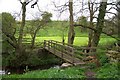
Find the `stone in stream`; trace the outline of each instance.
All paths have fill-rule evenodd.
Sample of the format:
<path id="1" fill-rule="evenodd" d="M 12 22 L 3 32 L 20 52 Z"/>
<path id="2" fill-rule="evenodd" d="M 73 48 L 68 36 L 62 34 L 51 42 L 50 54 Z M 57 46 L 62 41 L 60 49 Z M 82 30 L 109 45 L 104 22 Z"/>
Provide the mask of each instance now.
<path id="1" fill-rule="evenodd" d="M 63 63 L 61 66 L 61 68 L 64 68 L 72 66 L 72 64 L 68 63 Z"/>
<path id="2" fill-rule="evenodd" d="M 58 65 L 56 65 L 52 68 L 59 69 L 60 69 L 60 66 Z"/>
<path id="3" fill-rule="evenodd" d="M 0 70 L 0 75 L 2 75 L 6 74 L 5 71 Z"/>
<path id="4" fill-rule="evenodd" d="M 61 66 L 57 65 L 53 66 L 52 68 L 60 69 L 61 68 L 66 68 L 72 66 L 72 64 L 68 63 L 63 63 Z"/>

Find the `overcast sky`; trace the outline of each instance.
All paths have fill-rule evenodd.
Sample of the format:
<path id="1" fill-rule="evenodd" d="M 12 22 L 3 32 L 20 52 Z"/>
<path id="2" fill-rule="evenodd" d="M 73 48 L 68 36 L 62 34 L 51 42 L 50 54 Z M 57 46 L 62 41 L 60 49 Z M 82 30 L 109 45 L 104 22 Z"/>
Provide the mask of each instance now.
<path id="1" fill-rule="evenodd" d="M 4 12 L 8 12 L 13 14 L 16 13 L 20 13 L 21 9 L 21 5 L 19 1 L 17 0 L 0 0 L 0 13 Z M 52 19 L 54 20 L 58 19 L 62 19 L 60 18 L 58 18 L 58 13 L 55 11 L 56 9 L 53 4 L 52 1 L 54 1 L 54 0 L 39 0 L 38 2 L 39 8 L 43 11 L 47 11 L 52 13 L 53 15 Z M 29 19 L 34 18 L 37 13 L 39 13 L 39 11 L 37 5 L 34 6 L 34 8 L 31 8 L 31 4 L 35 2 L 32 2 L 28 5 L 27 6 L 26 19 Z M 61 0 L 63 1 L 55 0 L 57 1 L 59 1 L 56 3 L 62 4 L 68 0 Z M 65 18 L 63 19 L 67 19 L 69 17 L 68 14 L 63 13 L 65 14 L 61 15 Z"/>
<path id="2" fill-rule="evenodd" d="M 47 11 L 53 14 L 53 15 L 52 19 L 55 20 L 61 19 L 59 20 L 63 19 L 61 20 L 68 20 L 69 16 L 69 12 L 67 11 L 62 14 L 61 17 L 58 17 L 59 14 L 56 10 L 55 12 L 56 9 L 53 4 L 52 1 L 56 1 L 56 4 L 59 5 L 63 4 L 69 0 L 39 0 L 38 3 L 39 7 L 41 11 Z M 0 0 L 0 13 L 4 12 L 8 12 L 13 14 L 12 15 L 15 13 L 20 13 L 21 9 L 21 5 L 19 1 L 17 0 Z M 26 19 L 33 19 L 37 16 L 35 15 L 39 15 L 39 11 L 37 5 L 34 6 L 34 8 L 31 8 L 31 4 L 35 3 L 33 2 L 32 2 L 28 5 L 27 6 Z M 74 8 L 74 11 L 77 11 L 80 7 L 76 8 Z M 88 12 L 84 12 L 85 15 L 88 15 Z M 81 16 L 77 14 L 77 16 L 75 17 Z M 21 17 L 17 18 L 17 19 L 21 19 L 19 18 Z M 80 1 L 82 0 L 77 0 L 79 1 Z M 75 1 L 76 1 L 76 0 L 72 0 Z M 83 0 L 86 1 L 88 0 Z"/>

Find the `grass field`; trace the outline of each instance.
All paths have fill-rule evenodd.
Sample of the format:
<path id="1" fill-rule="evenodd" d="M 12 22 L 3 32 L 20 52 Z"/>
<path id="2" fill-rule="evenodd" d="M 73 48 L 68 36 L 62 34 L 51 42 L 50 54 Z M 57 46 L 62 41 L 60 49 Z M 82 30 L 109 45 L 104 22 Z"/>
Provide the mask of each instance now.
<path id="1" fill-rule="evenodd" d="M 36 40 L 36 44 L 40 42 L 43 42 L 45 40 L 53 40 L 60 41 L 61 43 L 62 39 L 62 35 L 64 34 L 65 37 L 66 35 L 65 42 L 67 43 L 68 36 L 67 38 L 68 34 L 68 32 L 69 22 L 67 21 L 53 21 L 49 23 L 47 23 L 49 24 L 43 27 L 45 28 L 40 29 L 38 33 L 37 34 Z M 76 36 L 74 41 L 74 45 L 80 46 L 84 46 L 87 45 L 88 39 L 88 30 L 85 32 L 81 32 L 81 28 L 80 27 L 76 27 L 74 28 L 75 32 L 75 36 Z M 102 34 L 100 42 L 100 45 L 108 44 L 112 42 L 116 41 L 116 40 L 112 38 L 107 36 L 104 34 Z M 30 42 L 31 40 L 31 36 L 29 34 L 28 32 L 25 37 L 24 35 L 25 38 L 30 38 L 30 39 L 26 40 Z M 26 26 L 31 26 L 28 21 L 26 24 Z M 17 37 L 19 36 L 17 35 L 16 35 Z"/>
<path id="2" fill-rule="evenodd" d="M 87 45 L 88 39 L 88 37 L 75 37 L 74 44 L 75 45 L 79 46 L 83 46 Z M 36 43 L 43 42 L 45 40 L 54 40 L 62 42 L 62 37 L 37 37 L 36 39 Z M 109 37 L 107 38 L 104 37 L 100 39 L 100 45 L 104 45 L 109 44 L 116 41 L 115 39 Z M 67 41 L 68 37 L 65 37 L 65 41 L 67 44 Z"/>

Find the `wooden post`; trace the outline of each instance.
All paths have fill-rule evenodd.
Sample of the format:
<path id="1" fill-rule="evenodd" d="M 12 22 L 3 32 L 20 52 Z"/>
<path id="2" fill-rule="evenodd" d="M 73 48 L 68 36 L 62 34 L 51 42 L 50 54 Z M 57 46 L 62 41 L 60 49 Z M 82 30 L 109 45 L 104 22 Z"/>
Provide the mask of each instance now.
<path id="1" fill-rule="evenodd" d="M 71 51 L 72 55 L 73 61 L 72 63 L 74 64 L 74 50 L 75 49 L 71 48 L 72 52 Z"/>
<path id="2" fill-rule="evenodd" d="M 57 44 L 53 43 L 54 55 L 55 53 L 55 45 Z"/>
<path id="3" fill-rule="evenodd" d="M 51 39 L 51 48 L 54 47 L 54 43 Z"/>
<path id="4" fill-rule="evenodd" d="M 52 40 L 50 40 L 50 48 L 52 48 Z"/>
<path id="5" fill-rule="evenodd" d="M 57 43 L 58 42 L 54 41 L 55 45 L 55 49 L 57 49 Z"/>
<path id="6" fill-rule="evenodd" d="M 61 45 L 61 50 L 62 48 L 61 52 L 61 56 L 63 60 L 63 51 L 64 47 L 63 49 Z M 62 60 L 62 62 L 63 62 L 63 61 Z"/>
<path id="7" fill-rule="evenodd" d="M 48 49 L 50 49 L 50 41 L 46 41 L 48 42 Z"/>
<path id="8" fill-rule="evenodd" d="M 46 40 L 44 40 L 44 49 L 46 46 Z"/>

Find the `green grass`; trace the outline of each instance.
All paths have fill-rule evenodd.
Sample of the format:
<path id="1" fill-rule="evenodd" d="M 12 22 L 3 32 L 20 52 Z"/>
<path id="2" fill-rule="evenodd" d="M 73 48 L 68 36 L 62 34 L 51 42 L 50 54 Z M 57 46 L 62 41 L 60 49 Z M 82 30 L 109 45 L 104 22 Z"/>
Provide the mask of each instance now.
<path id="1" fill-rule="evenodd" d="M 68 67 L 70 68 L 63 69 L 59 69 L 51 68 L 47 70 L 40 70 L 32 71 L 19 75 L 16 74 L 12 75 L 3 76 L 3 78 L 85 78 L 84 69 L 82 69 L 79 67 Z"/>
<path id="2" fill-rule="evenodd" d="M 74 44 L 75 45 L 79 46 L 83 46 L 87 45 L 88 41 L 88 37 L 75 37 Z M 56 37 L 36 37 L 36 43 L 39 43 L 44 41 L 45 40 L 54 40 L 62 42 L 62 37 L 58 36 L 54 36 Z M 107 38 L 103 37 L 102 39 L 102 36 L 99 43 L 101 43 L 98 45 L 102 46 L 100 45 L 106 45 L 116 41 L 115 39 L 108 37 Z M 68 37 L 65 37 L 65 41 L 67 44 L 68 39 L 67 41 Z M 30 36 L 25 37 L 28 38 L 32 39 L 30 37 Z M 30 40 L 29 39 L 29 41 L 30 41 Z"/>
<path id="3" fill-rule="evenodd" d="M 64 69 L 60 69 L 52 68 L 45 70 L 40 70 L 30 71 L 26 73 L 20 74 L 5 75 L 3 75 L 3 78 L 8 78 L 6 79 L 11 78 L 9 79 L 16 78 L 80 78 L 80 79 L 82 78 L 84 80 L 83 78 L 86 78 L 85 73 L 86 69 L 83 69 L 79 67 L 81 66 L 77 66 L 75 67 L 71 67 Z M 95 72 L 95 76 L 94 77 L 99 79 L 100 78 L 106 78 L 105 80 L 107 80 L 107 78 L 116 78 L 118 78 L 113 80 L 118 80 L 119 78 L 118 66 L 117 64 L 113 64 L 107 63 L 103 66 L 98 68 L 92 69 L 94 70 L 91 70 Z"/>
<path id="4" fill-rule="evenodd" d="M 120 76 L 119 76 L 119 69 L 118 69 L 118 64 L 115 63 L 113 64 L 113 63 L 112 64 L 109 64 L 107 63 L 107 64 L 105 64 L 104 66 L 101 67 L 97 70 L 96 75 L 95 75 L 97 78 L 118 78 L 118 79 L 116 79 L 117 80 L 120 79 Z M 114 80 L 115 80 L 115 79 Z"/>
<path id="5" fill-rule="evenodd" d="M 35 44 L 39 46 L 39 44 L 42 44 L 40 43 L 45 41 L 43 40 L 53 40 L 57 41 L 62 42 L 62 37 L 60 36 L 56 36 L 54 37 L 36 37 L 36 39 Z M 87 46 L 88 42 L 88 37 L 75 37 L 74 41 L 74 45 L 79 46 Z M 117 40 L 113 39 L 115 38 L 106 37 L 108 38 L 102 37 L 101 38 L 99 44 L 99 48 L 100 46 L 105 47 L 103 46 L 107 47 L 104 45 L 110 45 Z M 31 37 L 30 36 L 27 36 L 23 38 L 30 38 L 26 40 L 29 42 L 24 41 L 26 42 L 24 43 L 31 43 Z M 69 42 L 68 41 L 68 37 L 65 37 L 65 43 Z"/>

